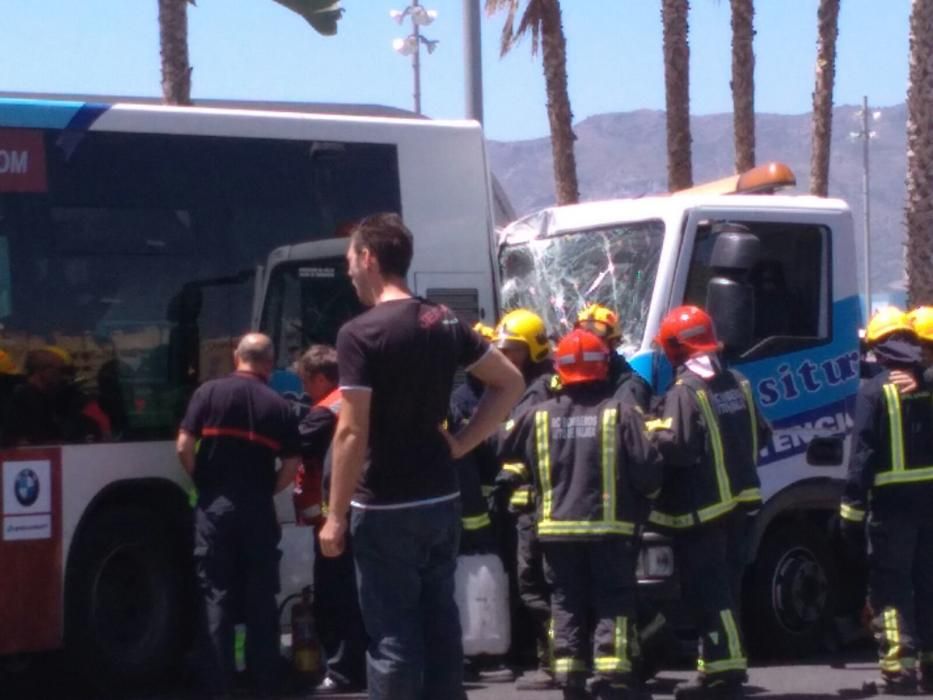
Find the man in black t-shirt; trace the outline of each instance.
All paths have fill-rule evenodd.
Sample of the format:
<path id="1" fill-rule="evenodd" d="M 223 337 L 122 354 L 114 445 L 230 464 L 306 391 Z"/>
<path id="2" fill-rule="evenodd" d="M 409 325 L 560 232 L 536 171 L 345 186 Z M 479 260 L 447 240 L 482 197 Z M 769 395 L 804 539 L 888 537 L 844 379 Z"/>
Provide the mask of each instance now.
<path id="1" fill-rule="evenodd" d="M 462 697 L 462 646 L 458 612 L 453 597 L 460 524 L 459 487 L 453 462 L 495 431 L 521 393 L 524 384 L 517 370 L 447 308 L 413 296 L 405 282 L 413 251 L 411 234 L 397 214 L 382 214 L 364 218 L 353 231 L 348 253 L 349 273 L 360 300 L 373 308 L 345 325 L 338 335 L 337 344 L 342 403 L 333 445 L 334 461 L 328 515 L 319 539 L 325 556 L 336 556 L 342 551 L 352 502 L 352 533 L 361 607 L 370 642 L 367 654 L 369 697 L 373 700 L 450 700 Z M 488 387 L 471 422 L 455 436 L 442 430 L 456 367 L 463 366 Z"/>
<path id="2" fill-rule="evenodd" d="M 279 528 L 272 496 L 292 484 L 301 457 L 297 422 L 286 400 L 266 385 L 274 364 L 272 340 L 262 334 L 249 334 L 242 339 L 234 353 L 236 372 L 204 384 L 193 394 L 180 427 L 177 444 L 178 459 L 193 479 L 199 495 L 195 509 L 195 566 L 204 612 L 203 651 L 200 665 L 208 693 L 220 696 L 230 695 L 233 671 L 234 603 L 243 600 L 247 629 L 247 664 L 259 694 L 271 694 L 277 689 L 279 653 L 278 620 L 275 596 L 278 591 Z M 276 472 L 276 457 L 282 459 L 282 467 Z"/>

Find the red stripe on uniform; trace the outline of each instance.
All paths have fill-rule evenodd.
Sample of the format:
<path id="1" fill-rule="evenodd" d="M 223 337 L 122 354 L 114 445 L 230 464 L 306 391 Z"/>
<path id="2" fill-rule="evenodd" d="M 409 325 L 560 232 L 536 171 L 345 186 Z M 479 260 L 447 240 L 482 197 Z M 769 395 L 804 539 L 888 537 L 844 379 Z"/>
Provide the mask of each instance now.
<path id="1" fill-rule="evenodd" d="M 249 430 L 245 430 L 233 428 L 215 427 L 207 427 L 202 430 L 203 437 L 231 437 L 238 438 L 257 443 L 276 451 L 281 450 L 281 443 L 275 440 Z"/>

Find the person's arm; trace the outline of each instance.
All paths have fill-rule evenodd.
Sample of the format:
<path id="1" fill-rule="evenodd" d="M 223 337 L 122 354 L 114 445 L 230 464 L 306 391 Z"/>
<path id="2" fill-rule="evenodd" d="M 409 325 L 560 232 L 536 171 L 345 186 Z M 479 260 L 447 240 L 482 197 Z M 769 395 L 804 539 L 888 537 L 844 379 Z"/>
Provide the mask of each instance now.
<path id="1" fill-rule="evenodd" d="M 469 423 L 455 435 L 444 432 L 450 445 L 452 456 L 456 459 L 467 453 L 497 430 L 521 396 L 524 388 L 524 381 L 520 372 L 501 352 L 491 347 L 476 363 L 469 368 L 470 373 L 482 381 L 486 388 L 474 414 Z"/>
<path id="2" fill-rule="evenodd" d="M 343 389 L 341 407 L 333 442 L 333 464 L 331 477 L 328 516 L 320 534 L 322 553 L 329 557 L 339 556 L 344 550 L 350 501 L 358 483 L 363 469 L 369 438 L 371 391 L 364 389 Z"/>
<path id="3" fill-rule="evenodd" d="M 178 434 L 176 445 L 176 452 L 180 463 L 187 473 L 193 477 L 195 466 L 195 452 L 197 437 L 182 428 Z"/>
<path id="4" fill-rule="evenodd" d="M 682 385 L 676 384 L 665 394 L 662 418 L 648 423 L 654 442 L 664 459 L 666 465 L 678 467 L 690 467 L 695 465 L 704 448 L 705 435 L 699 421 L 698 409 L 689 389 Z"/>
<path id="5" fill-rule="evenodd" d="M 293 484 L 301 459 L 299 456 L 290 456 L 281 458 L 281 466 L 276 474 L 276 480 L 274 490 L 276 494 L 287 488 Z"/>

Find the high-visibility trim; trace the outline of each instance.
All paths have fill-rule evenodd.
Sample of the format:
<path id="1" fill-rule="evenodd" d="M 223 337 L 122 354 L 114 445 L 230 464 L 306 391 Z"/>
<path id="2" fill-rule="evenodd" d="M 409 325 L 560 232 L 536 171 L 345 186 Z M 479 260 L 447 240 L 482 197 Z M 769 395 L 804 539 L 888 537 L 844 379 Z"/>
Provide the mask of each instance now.
<path id="1" fill-rule="evenodd" d="M 670 430 L 672 427 L 672 418 L 667 418 L 665 419 L 655 419 L 647 421 L 645 425 L 647 432 L 653 432 L 661 430 Z"/>
<path id="2" fill-rule="evenodd" d="M 904 469 L 903 471 L 892 471 L 880 472 L 875 475 L 874 485 L 878 486 L 899 483 L 913 483 L 929 481 L 933 480 L 933 467 L 923 467 L 921 468 Z"/>
<path id="3" fill-rule="evenodd" d="M 526 507 L 532 504 L 532 493 L 530 487 L 524 487 L 515 490 L 510 498 L 510 505 L 518 507 Z"/>
<path id="4" fill-rule="evenodd" d="M 634 535 L 635 531 L 634 523 L 623 521 L 606 522 L 602 521 L 567 521 L 550 519 L 546 520 L 542 518 L 537 525 L 537 531 L 539 535 L 563 536 L 570 535 Z"/>
<path id="5" fill-rule="evenodd" d="M 580 659 L 570 658 L 554 658 L 554 667 L 553 669 L 555 673 L 561 673 L 586 672 L 586 665 L 584 661 Z"/>
<path id="6" fill-rule="evenodd" d="M 905 463 L 906 455 L 903 433 L 903 419 L 900 393 L 894 384 L 884 384 L 883 391 L 888 418 L 890 441 L 890 469 L 876 473 L 873 482 L 875 486 L 933 481 L 933 466 L 921 466 L 914 468 L 907 468 Z"/>
<path id="7" fill-rule="evenodd" d="M 674 515 L 654 510 L 649 515 L 649 522 L 671 528 L 680 529 L 692 527 L 697 522 L 694 514 Z"/>
<path id="8" fill-rule="evenodd" d="M 548 665 L 553 673 L 555 666 L 555 623 L 553 617 L 549 621 L 547 632 L 547 653 Z"/>
<path id="9" fill-rule="evenodd" d="M 715 469 L 721 505 L 729 504 L 732 500 L 732 496 L 725 464 L 723 445 L 718 423 L 707 396 L 705 390 L 696 390 L 695 394 L 706 424 L 713 451 Z"/>
<path id="10" fill-rule="evenodd" d="M 628 619 L 624 616 L 620 616 L 615 618 L 614 633 L 614 648 L 616 657 L 624 662 L 627 667 L 622 672 L 631 671 L 631 665 L 629 661 L 630 657 L 628 646 Z"/>
<path id="11" fill-rule="evenodd" d="M 751 424 L 752 452 L 753 464 L 757 464 L 759 457 L 758 434 L 758 426 L 756 412 L 756 406 L 750 384 L 746 379 L 742 379 L 739 383 L 745 398 L 748 409 Z"/>
<path id="12" fill-rule="evenodd" d="M 741 491 L 735 496 L 735 500 L 740 503 L 749 503 L 760 502 L 762 499 L 761 489 L 757 488 L 749 488 Z"/>
<path id="13" fill-rule="evenodd" d="M 464 530 L 473 531 L 491 526 L 491 520 L 488 513 L 484 513 L 479 515 L 466 517 L 461 518 L 462 524 Z"/>
<path id="14" fill-rule="evenodd" d="M 705 662 L 701 671 L 708 675 L 729 671 L 745 671 L 748 667 L 747 658 L 736 658 L 712 662 Z"/>
<path id="15" fill-rule="evenodd" d="M 707 522 L 734 510 L 737 502 L 734 498 L 728 501 L 719 503 L 699 510 L 697 514 L 701 523 Z"/>
<path id="16" fill-rule="evenodd" d="M 551 519 L 552 505 L 552 489 L 550 469 L 550 462 L 549 417 L 547 411 L 536 411 L 535 416 L 535 425 L 537 461 L 542 497 L 542 523 Z"/>
<path id="17" fill-rule="evenodd" d="M 594 670 L 598 672 L 613 673 L 630 673 L 632 669 L 631 663 L 627 659 L 618 657 L 594 657 Z"/>
<path id="18" fill-rule="evenodd" d="M 528 478 L 528 471 L 525 465 L 520 462 L 511 462 L 502 464 L 502 470 L 514 474 L 523 478 Z"/>
<path id="19" fill-rule="evenodd" d="M 858 523 L 864 522 L 867 513 L 863 510 L 847 504 L 843 502 L 840 506 L 839 514 L 841 518 L 847 521 Z"/>
<path id="20" fill-rule="evenodd" d="M 696 667 L 699 674 L 704 674 L 706 665 L 701 652 L 700 656 L 698 655 Z"/>
<path id="21" fill-rule="evenodd" d="M 603 522 L 607 524 L 615 523 L 617 518 L 616 493 L 617 454 L 616 433 L 615 427 L 618 421 L 618 410 L 614 408 L 603 410 L 601 424 L 601 464 L 603 487 L 602 499 L 603 503 Z"/>
<path id="22" fill-rule="evenodd" d="M 745 661 L 741 641 L 735 620 L 732 611 L 728 609 L 720 610 L 720 616 L 727 636 L 730 659 L 734 661 L 739 660 Z"/>
<path id="23" fill-rule="evenodd" d="M 883 633 L 888 645 L 886 653 L 881 656 L 879 661 L 879 665 L 882 671 L 897 673 L 903 671 L 904 667 L 900 655 L 901 650 L 900 641 L 900 632 L 897 617 L 897 609 L 888 607 L 883 610 Z"/>
<path id="24" fill-rule="evenodd" d="M 281 443 L 278 441 L 250 430 L 222 427 L 206 427 L 201 430 L 202 437 L 230 437 L 244 440 L 262 445 L 274 451 L 278 452 L 281 448 Z"/>

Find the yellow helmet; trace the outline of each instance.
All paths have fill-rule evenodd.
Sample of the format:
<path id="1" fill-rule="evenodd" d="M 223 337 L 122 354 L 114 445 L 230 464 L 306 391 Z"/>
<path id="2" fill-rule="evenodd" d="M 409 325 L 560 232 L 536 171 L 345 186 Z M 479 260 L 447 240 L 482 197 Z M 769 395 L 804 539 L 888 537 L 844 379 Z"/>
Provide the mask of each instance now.
<path id="1" fill-rule="evenodd" d="M 933 306 L 921 306 L 911 310 L 908 314 L 908 319 L 912 328 L 920 340 L 928 342 L 933 342 Z"/>
<path id="2" fill-rule="evenodd" d="M 476 322 L 473 327 L 473 330 L 486 340 L 492 342 L 495 338 L 495 329 L 481 322 Z"/>
<path id="3" fill-rule="evenodd" d="M 621 331 L 617 314 L 606 306 L 594 303 L 587 306 L 578 313 L 575 328 L 583 328 L 597 335 L 604 340 L 615 340 L 621 338 Z"/>
<path id="4" fill-rule="evenodd" d="M 506 314 L 500 321 L 495 330 L 496 346 L 500 348 L 514 347 L 516 343 L 527 347 L 531 361 L 537 363 L 547 358 L 550 350 L 544 321 L 536 314 L 526 309 L 516 309 Z"/>
<path id="5" fill-rule="evenodd" d="M 895 306 L 887 306 L 876 311 L 869 321 L 866 329 L 865 338 L 868 343 L 877 343 L 893 333 L 904 331 L 914 333 L 913 328 L 907 314 Z"/>
<path id="6" fill-rule="evenodd" d="M 0 375 L 13 375 L 17 374 L 17 368 L 11 356 L 4 350 L 0 349 Z"/>

